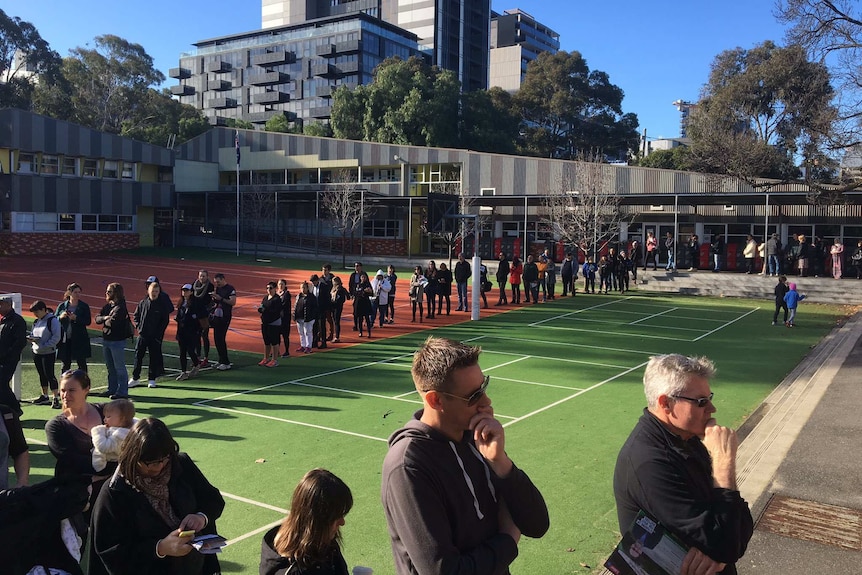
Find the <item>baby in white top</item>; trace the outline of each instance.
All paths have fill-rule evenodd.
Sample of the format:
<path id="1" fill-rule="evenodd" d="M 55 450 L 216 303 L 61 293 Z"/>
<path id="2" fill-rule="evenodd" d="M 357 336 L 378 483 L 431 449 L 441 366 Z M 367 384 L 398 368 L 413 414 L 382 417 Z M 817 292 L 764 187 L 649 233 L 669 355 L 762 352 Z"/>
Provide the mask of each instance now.
<path id="1" fill-rule="evenodd" d="M 108 461 L 118 461 L 119 454 L 123 443 L 131 428 L 138 420 L 134 417 L 135 411 L 133 402 L 127 399 L 116 399 L 105 405 L 103 409 L 103 416 L 105 424 L 93 427 L 91 431 L 93 444 L 92 457 L 92 466 L 97 472 L 105 469 Z"/>

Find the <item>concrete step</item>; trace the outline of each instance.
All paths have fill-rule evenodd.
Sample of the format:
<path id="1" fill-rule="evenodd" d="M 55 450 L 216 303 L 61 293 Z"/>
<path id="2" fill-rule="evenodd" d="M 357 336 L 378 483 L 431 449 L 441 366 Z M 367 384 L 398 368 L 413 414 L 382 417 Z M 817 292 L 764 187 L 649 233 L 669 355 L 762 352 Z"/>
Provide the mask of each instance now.
<path id="1" fill-rule="evenodd" d="M 667 272 L 663 270 L 653 271 L 638 270 L 637 290 L 644 291 L 727 297 L 736 297 L 773 300 L 777 278 L 763 275 L 728 272 L 713 272 L 704 270 Z M 853 305 L 862 305 L 862 281 L 854 278 L 845 278 L 837 280 L 831 277 L 804 277 L 788 276 L 788 282 L 797 283 L 797 291 L 807 296 L 805 301 L 813 303 L 827 303 Z"/>

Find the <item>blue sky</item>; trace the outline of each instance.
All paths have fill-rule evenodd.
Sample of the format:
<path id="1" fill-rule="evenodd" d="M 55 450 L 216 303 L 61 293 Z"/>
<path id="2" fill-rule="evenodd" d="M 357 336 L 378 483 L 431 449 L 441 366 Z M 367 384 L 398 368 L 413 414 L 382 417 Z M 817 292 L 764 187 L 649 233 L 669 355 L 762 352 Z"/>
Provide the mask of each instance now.
<path id="1" fill-rule="evenodd" d="M 782 43 L 783 30 L 772 14 L 774 5 L 771 0 L 725 0 L 719 3 L 654 0 L 650 2 L 625 0 L 612 5 L 581 0 L 492 0 L 494 10 L 520 8 L 561 34 L 561 49 L 581 51 L 591 69 L 607 71 L 612 82 L 624 89 L 623 110 L 638 114 L 641 132 L 646 127 L 649 138 L 678 136 L 679 115 L 671 103 L 678 99 L 696 100 L 708 75 L 710 63 L 719 52 L 739 46 L 747 49 L 767 39 Z M 145 2 L 106 0 L 0 0 L 0 6 L 9 16 L 17 16 L 34 24 L 44 39 L 64 57 L 71 48 L 86 44 L 99 34 L 114 34 L 141 44 L 154 59 L 157 68 L 167 75 L 168 68 L 177 66 L 180 53 L 192 50 L 192 42 L 219 36 L 260 29 L 260 0 L 149 0 Z M 176 82 L 169 78 L 166 86 Z"/>

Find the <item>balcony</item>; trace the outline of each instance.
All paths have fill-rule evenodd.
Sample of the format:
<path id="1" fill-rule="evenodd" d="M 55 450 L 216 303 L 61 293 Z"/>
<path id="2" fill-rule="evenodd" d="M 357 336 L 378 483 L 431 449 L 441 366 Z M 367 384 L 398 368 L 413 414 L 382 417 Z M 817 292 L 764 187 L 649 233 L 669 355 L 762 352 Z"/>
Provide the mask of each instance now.
<path id="1" fill-rule="evenodd" d="M 319 119 L 325 119 L 330 118 L 331 114 L 331 107 L 326 106 L 324 107 L 318 107 L 309 109 L 309 114 L 312 118 Z"/>
<path id="2" fill-rule="evenodd" d="M 273 117 L 278 116 L 285 116 L 290 121 L 294 121 L 296 117 L 295 113 L 275 110 L 269 110 L 262 112 L 258 112 L 248 113 L 243 116 L 243 119 L 249 122 L 257 124 L 263 124 Z"/>
<path id="3" fill-rule="evenodd" d="M 252 95 L 252 103 L 257 104 L 262 104 L 267 105 L 281 103 L 290 101 L 290 94 L 279 91 L 267 91 L 267 92 L 255 94 Z"/>
<path id="4" fill-rule="evenodd" d="M 227 80 L 218 79 L 216 80 L 209 80 L 207 83 L 207 90 L 216 91 L 220 91 L 227 90 L 232 88 L 232 83 Z"/>
<path id="5" fill-rule="evenodd" d="M 344 62 L 338 65 L 337 69 L 342 75 L 358 73 L 359 69 L 359 60 L 356 61 Z"/>
<path id="6" fill-rule="evenodd" d="M 316 55 L 322 57 L 326 58 L 335 56 L 335 44 L 324 44 L 316 47 L 315 51 Z"/>
<path id="7" fill-rule="evenodd" d="M 169 77 L 177 79 L 187 79 L 191 77 L 191 71 L 186 68 L 178 67 L 169 69 Z"/>
<path id="8" fill-rule="evenodd" d="M 213 109 L 220 109 L 233 108 L 237 106 L 237 102 L 234 98 L 224 97 L 220 97 L 218 98 L 214 98 L 207 101 L 207 107 Z"/>
<path id="9" fill-rule="evenodd" d="M 326 78 L 336 78 L 339 74 L 337 67 L 325 61 L 314 61 L 311 65 L 311 75 Z"/>
<path id="10" fill-rule="evenodd" d="M 264 67 L 285 64 L 290 64 L 296 62 L 296 56 L 294 52 L 284 51 L 279 51 L 275 52 L 253 55 L 251 61 L 252 65 Z"/>
<path id="11" fill-rule="evenodd" d="M 361 41 L 357 39 L 339 42 L 335 45 L 335 52 L 338 54 L 347 54 L 360 51 L 362 46 Z"/>
<path id="12" fill-rule="evenodd" d="M 188 85 L 177 85 L 175 86 L 171 86 L 170 89 L 171 94 L 177 96 L 187 96 L 195 94 L 195 87 Z"/>
<path id="13" fill-rule="evenodd" d="M 223 73 L 228 72 L 232 69 L 230 63 L 222 60 L 207 61 L 205 68 L 206 72 L 211 73 Z"/>
<path id="14" fill-rule="evenodd" d="M 323 98 L 331 98 L 332 96 L 333 87 L 327 84 L 327 85 L 318 86 L 316 90 L 316 96 Z"/>
<path id="15" fill-rule="evenodd" d="M 290 75 L 282 72 L 274 71 L 272 72 L 260 72 L 249 74 L 248 79 L 249 84 L 256 86 L 265 86 L 282 84 L 290 81 Z"/>

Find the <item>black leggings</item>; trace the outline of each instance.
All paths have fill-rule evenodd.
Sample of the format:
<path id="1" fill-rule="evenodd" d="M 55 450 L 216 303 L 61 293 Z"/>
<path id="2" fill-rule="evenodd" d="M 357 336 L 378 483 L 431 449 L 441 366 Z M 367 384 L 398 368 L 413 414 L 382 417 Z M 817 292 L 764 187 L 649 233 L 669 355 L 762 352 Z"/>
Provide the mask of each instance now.
<path id="1" fill-rule="evenodd" d="M 50 389 L 56 392 L 58 389 L 58 381 L 55 375 L 54 370 L 56 358 L 56 352 L 48 354 L 33 354 L 33 360 L 40 379 L 40 384 L 43 389 Z"/>
<path id="2" fill-rule="evenodd" d="M 520 304 L 521 294 L 520 284 L 511 284 L 512 296 L 512 304 Z"/>
<path id="3" fill-rule="evenodd" d="M 442 307 L 444 299 L 446 303 L 446 315 L 450 315 L 451 307 L 450 296 L 443 294 L 438 294 L 437 297 L 438 301 L 437 308 L 437 313 L 438 315 L 442 313 Z"/>
<path id="4" fill-rule="evenodd" d="M 412 318 L 415 323 L 416 317 L 417 305 L 418 307 L 420 324 L 422 322 L 423 316 L 423 304 L 420 298 L 415 300 L 411 300 L 412 308 Z"/>
<path id="5" fill-rule="evenodd" d="M 201 339 L 195 335 L 194 339 L 186 338 L 182 338 L 177 340 L 179 351 L 179 360 L 182 373 L 188 371 L 188 357 L 190 357 L 192 362 L 192 366 L 195 367 L 199 365 L 199 356 L 196 350 L 197 344 Z"/>
<path id="6" fill-rule="evenodd" d="M 341 330 L 341 321 L 343 310 L 343 306 L 337 306 L 332 309 L 334 327 L 333 331 L 334 339 L 339 339 Z M 285 339 L 285 343 L 287 344 L 287 339 Z"/>

